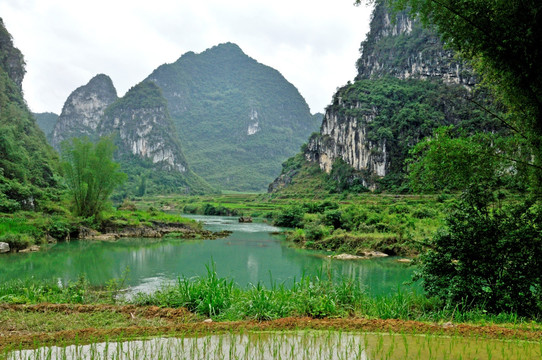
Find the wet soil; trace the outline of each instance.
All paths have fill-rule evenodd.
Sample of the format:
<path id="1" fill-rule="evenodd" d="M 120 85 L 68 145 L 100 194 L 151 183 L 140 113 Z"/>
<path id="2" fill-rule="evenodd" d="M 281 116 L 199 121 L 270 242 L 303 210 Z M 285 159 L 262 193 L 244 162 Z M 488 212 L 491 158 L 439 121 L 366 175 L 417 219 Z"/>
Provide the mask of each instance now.
<path id="1" fill-rule="evenodd" d="M 114 312 L 126 315 L 126 326 L 115 328 L 98 328 L 70 329 L 52 332 L 42 332 L 38 330 L 27 329 L 23 331 L 0 323 L 0 351 L 11 348 L 29 348 L 50 344 L 90 343 L 107 340 L 133 339 L 138 337 L 188 335 L 207 335 L 215 333 L 257 331 L 328 330 L 363 332 L 422 334 L 431 334 L 455 336 L 542 341 L 542 331 L 541 327 L 485 325 L 455 324 L 449 323 L 441 324 L 393 319 L 348 318 L 334 319 L 317 319 L 305 317 L 292 317 L 268 321 L 251 321 L 215 322 L 203 319 L 184 309 L 161 308 L 153 306 L 148 307 L 107 305 L 40 304 L 38 305 L 0 305 L 0 311 L 39 313 L 60 313 L 65 314 Z M 142 318 L 164 320 L 165 326 L 138 326 L 136 320 Z"/>

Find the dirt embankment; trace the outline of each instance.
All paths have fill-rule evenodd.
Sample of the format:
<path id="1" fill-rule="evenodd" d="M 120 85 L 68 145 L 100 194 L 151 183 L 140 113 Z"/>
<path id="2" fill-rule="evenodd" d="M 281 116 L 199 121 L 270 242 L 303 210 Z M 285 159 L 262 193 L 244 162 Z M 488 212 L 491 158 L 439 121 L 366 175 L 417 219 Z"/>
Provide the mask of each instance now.
<path id="1" fill-rule="evenodd" d="M 77 240 L 115 241 L 121 238 L 161 238 L 167 236 L 175 237 L 185 239 L 208 239 L 210 240 L 224 238 L 230 235 L 232 231 L 222 231 L 214 232 L 191 226 L 187 224 L 156 222 L 152 221 L 152 225 L 131 226 L 105 225 L 100 232 L 87 227 L 81 226 L 75 231 L 69 234 L 64 241 Z M 40 251 L 42 249 L 40 245 L 33 244 L 26 247 L 16 248 L 18 247 L 7 247 L 7 251 L 1 252 L 18 252 L 23 253 Z M 47 235 L 47 243 L 56 243 L 57 240 Z"/>
<path id="2" fill-rule="evenodd" d="M 361 332 L 389 332 L 419 334 L 432 334 L 505 339 L 514 339 L 542 341 L 542 331 L 541 327 L 513 326 L 454 324 L 450 323 L 440 324 L 392 319 L 374 319 L 360 318 L 338 319 L 320 319 L 292 317 L 269 321 L 252 321 L 214 322 L 200 318 L 184 309 L 175 309 L 151 307 L 101 305 L 66 305 L 43 304 L 39 305 L 0 305 L 0 311 L 40 313 L 51 313 L 74 314 L 89 313 L 98 315 L 109 312 L 122 314 L 127 318 L 124 326 L 113 328 L 97 328 L 69 329 L 52 332 L 33 331 L 27 327 L 23 332 L 22 329 L 7 328 L 0 324 L 0 351 L 14 346 L 26 348 L 38 345 L 69 343 L 75 341 L 80 344 L 106 340 L 163 335 L 173 336 L 178 335 L 206 335 L 212 333 L 251 331 L 281 331 L 310 329 L 315 330 L 335 330 Z M 142 326 L 136 325 L 139 318 L 161 318 L 164 325 L 156 326 Z"/>
<path id="3" fill-rule="evenodd" d="M 77 235 L 77 239 L 96 240 L 102 240 L 106 241 L 115 240 L 122 237 L 160 238 L 166 235 L 175 234 L 179 237 L 187 239 L 196 238 L 214 239 L 228 236 L 232 232 L 226 231 L 214 232 L 195 227 L 188 224 L 151 221 L 151 225 L 142 224 L 138 226 L 121 226 L 117 224 L 104 224 L 100 232 L 87 228 L 81 227 Z"/>

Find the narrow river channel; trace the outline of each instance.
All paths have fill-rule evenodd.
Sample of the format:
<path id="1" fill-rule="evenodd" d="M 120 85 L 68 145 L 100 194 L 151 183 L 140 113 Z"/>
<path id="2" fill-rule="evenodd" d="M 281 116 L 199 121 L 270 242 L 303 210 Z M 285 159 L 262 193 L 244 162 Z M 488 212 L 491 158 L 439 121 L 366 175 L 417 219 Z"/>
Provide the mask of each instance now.
<path id="1" fill-rule="evenodd" d="M 159 288 L 161 284 L 182 278 L 207 275 L 207 267 L 214 266 L 219 276 L 231 278 L 240 286 L 261 283 L 269 287 L 272 283 L 289 285 L 303 276 L 345 277 L 363 282 L 369 294 L 378 295 L 394 292 L 412 277 L 413 269 L 393 258 L 362 260 L 331 260 L 326 253 L 291 248 L 281 235 L 272 235 L 282 230 L 263 222 L 241 223 L 234 217 L 189 215 L 194 219 L 204 222 L 206 228 L 213 231 L 229 230 L 233 233 L 225 239 L 212 240 L 158 239 L 123 239 L 113 242 L 77 241 L 56 244 L 44 251 L 34 253 L 1 255 L 0 260 L 0 281 L 31 278 L 40 280 L 73 281 L 83 274 L 93 285 L 101 285 L 113 278 L 120 278 L 129 269 L 126 281 L 132 292 L 149 292 Z"/>

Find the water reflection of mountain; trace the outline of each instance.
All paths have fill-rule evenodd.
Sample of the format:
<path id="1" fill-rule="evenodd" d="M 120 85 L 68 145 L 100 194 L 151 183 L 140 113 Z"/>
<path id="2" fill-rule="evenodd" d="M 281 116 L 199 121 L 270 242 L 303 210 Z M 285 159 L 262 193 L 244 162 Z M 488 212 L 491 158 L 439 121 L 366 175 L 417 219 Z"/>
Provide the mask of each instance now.
<path id="1" fill-rule="evenodd" d="M 78 241 L 58 244 L 47 251 L 28 254 L 11 254 L 0 258 L 0 281 L 23 278 L 75 280 L 81 274 L 85 274 L 92 284 L 103 284 L 109 279 L 121 277 L 126 268 L 130 269 L 127 284 L 134 286 L 143 291 L 157 288 L 163 281 L 173 281 L 180 277 L 204 276 L 207 271 L 206 266 L 214 265 L 219 276 L 232 278 L 241 286 L 260 282 L 269 286 L 272 282 L 289 284 L 305 275 L 320 275 L 325 277 L 329 272 L 334 279 L 345 277 L 351 279 L 358 279 L 367 286 L 370 293 L 386 293 L 410 278 L 413 270 L 389 260 L 349 261 L 332 260 L 323 256 L 314 256 L 314 252 L 310 252 L 289 247 L 279 236 L 272 236 L 268 231 L 277 229 L 265 224 L 235 224 L 236 219 L 221 217 L 212 217 L 214 230 L 237 228 L 227 239 L 211 240 L 154 239 L 122 239 L 116 242 L 100 242 Z"/>

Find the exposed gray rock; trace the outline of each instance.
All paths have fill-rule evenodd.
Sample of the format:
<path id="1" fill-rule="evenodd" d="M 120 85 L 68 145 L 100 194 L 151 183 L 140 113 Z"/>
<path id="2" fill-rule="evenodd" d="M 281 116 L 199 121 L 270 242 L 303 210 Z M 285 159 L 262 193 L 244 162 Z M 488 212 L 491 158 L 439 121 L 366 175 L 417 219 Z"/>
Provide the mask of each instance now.
<path id="1" fill-rule="evenodd" d="M 363 260 L 372 258 L 377 257 L 387 257 L 388 255 L 384 253 L 377 251 L 364 251 L 359 255 L 355 255 L 344 253 L 338 255 L 328 256 L 331 258 L 341 260 Z"/>
<path id="2" fill-rule="evenodd" d="M 99 74 L 94 77 L 85 85 L 78 88 L 70 94 L 63 107 L 62 112 L 58 119 L 52 134 L 52 145 L 58 150 L 62 141 L 74 137 L 78 137 L 87 136 L 91 138 L 96 138 L 96 130 L 107 107 L 118 99 L 116 91 L 111 80 L 107 75 Z"/>
<path id="3" fill-rule="evenodd" d="M 402 79 L 437 79 L 448 84 L 460 84 L 469 89 L 475 84 L 475 78 L 471 69 L 462 61 L 457 59 L 452 51 L 444 49 L 443 45 L 435 33 L 422 27 L 420 21 L 411 19 L 406 13 L 399 13 L 395 20 L 383 4 L 378 4 L 374 12 L 370 31 L 365 41 L 361 44 L 362 54 L 357 63 L 358 73 L 356 80 L 375 79 L 390 76 Z M 362 184 L 369 189 L 376 189 L 376 179 L 386 176 L 392 167 L 393 142 L 381 137 L 377 140 L 368 138 L 368 129 L 381 110 L 375 104 L 367 102 L 361 94 L 357 102 L 344 103 L 340 91 L 334 95 L 333 104 L 327 109 L 318 135 L 311 136 L 305 151 L 305 157 L 309 161 L 318 163 L 323 171 L 330 173 L 335 160 L 341 159 L 356 170 L 365 174 L 361 178 Z M 287 179 L 277 179 L 270 191 L 280 187 Z M 364 109 L 364 116 L 350 115 L 359 113 L 357 109 Z"/>
<path id="4" fill-rule="evenodd" d="M 8 243 L 4 242 L 0 242 L 0 253 L 6 253 L 10 251 L 10 247 Z"/>
<path id="5" fill-rule="evenodd" d="M 122 98 L 118 98 L 110 78 L 105 75 L 97 75 L 88 84 L 77 89 L 70 95 L 56 124 L 52 137 L 52 143 L 58 149 L 61 141 L 77 137 L 88 136 L 92 141 L 104 136 L 112 136 L 117 147 L 114 157 L 121 165 L 121 170 L 129 175 L 125 187 L 144 195 L 147 188 L 164 192 L 188 193 L 193 192 L 213 192 L 212 188 L 190 170 L 181 149 L 177 134 L 167 108 L 167 102 L 158 86 L 150 82 L 141 83 L 131 88 Z M 166 176 L 168 181 L 163 181 Z"/>
<path id="6" fill-rule="evenodd" d="M 358 73 L 357 79 L 387 76 L 393 76 L 401 79 L 416 78 L 426 79 L 431 78 L 439 78 L 448 83 L 462 84 L 470 87 L 475 84 L 475 78 L 472 71 L 463 61 L 458 59 L 453 51 L 444 48 L 437 33 L 422 27 L 419 20 L 414 20 L 404 12 L 399 12 L 394 18 L 384 5 L 377 5 L 374 11 L 371 28 L 366 40 L 361 45 L 361 58 L 357 61 Z"/>
<path id="7" fill-rule="evenodd" d="M 130 154 L 138 158 L 149 160 L 164 170 L 183 173 L 187 171 L 187 164 L 183 154 L 167 108 L 167 102 L 156 84 L 148 81 L 134 86 L 124 97 L 108 108 L 97 130 L 99 136 L 108 135 L 114 133 L 118 135 L 116 140 L 121 154 Z"/>
<path id="8" fill-rule="evenodd" d="M 24 249 L 19 250 L 18 252 L 21 253 L 25 253 L 41 251 L 39 250 L 41 249 L 39 245 L 32 245 Z"/>
<path id="9" fill-rule="evenodd" d="M 356 170 L 365 170 L 378 176 L 382 177 L 386 175 L 389 165 L 385 141 L 374 143 L 366 139 L 366 127 L 361 124 L 372 121 L 369 115 L 362 123 L 356 119 L 345 119 L 331 110 L 326 113 L 322 123 L 320 136 L 313 136 L 309 141 L 305 155 L 308 161 L 317 162 L 322 170 L 328 173 L 331 171 L 333 164 L 336 159 L 341 158 Z M 368 182 L 364 180 L 364 186 L 372 188 L 374 184 Z"/>

